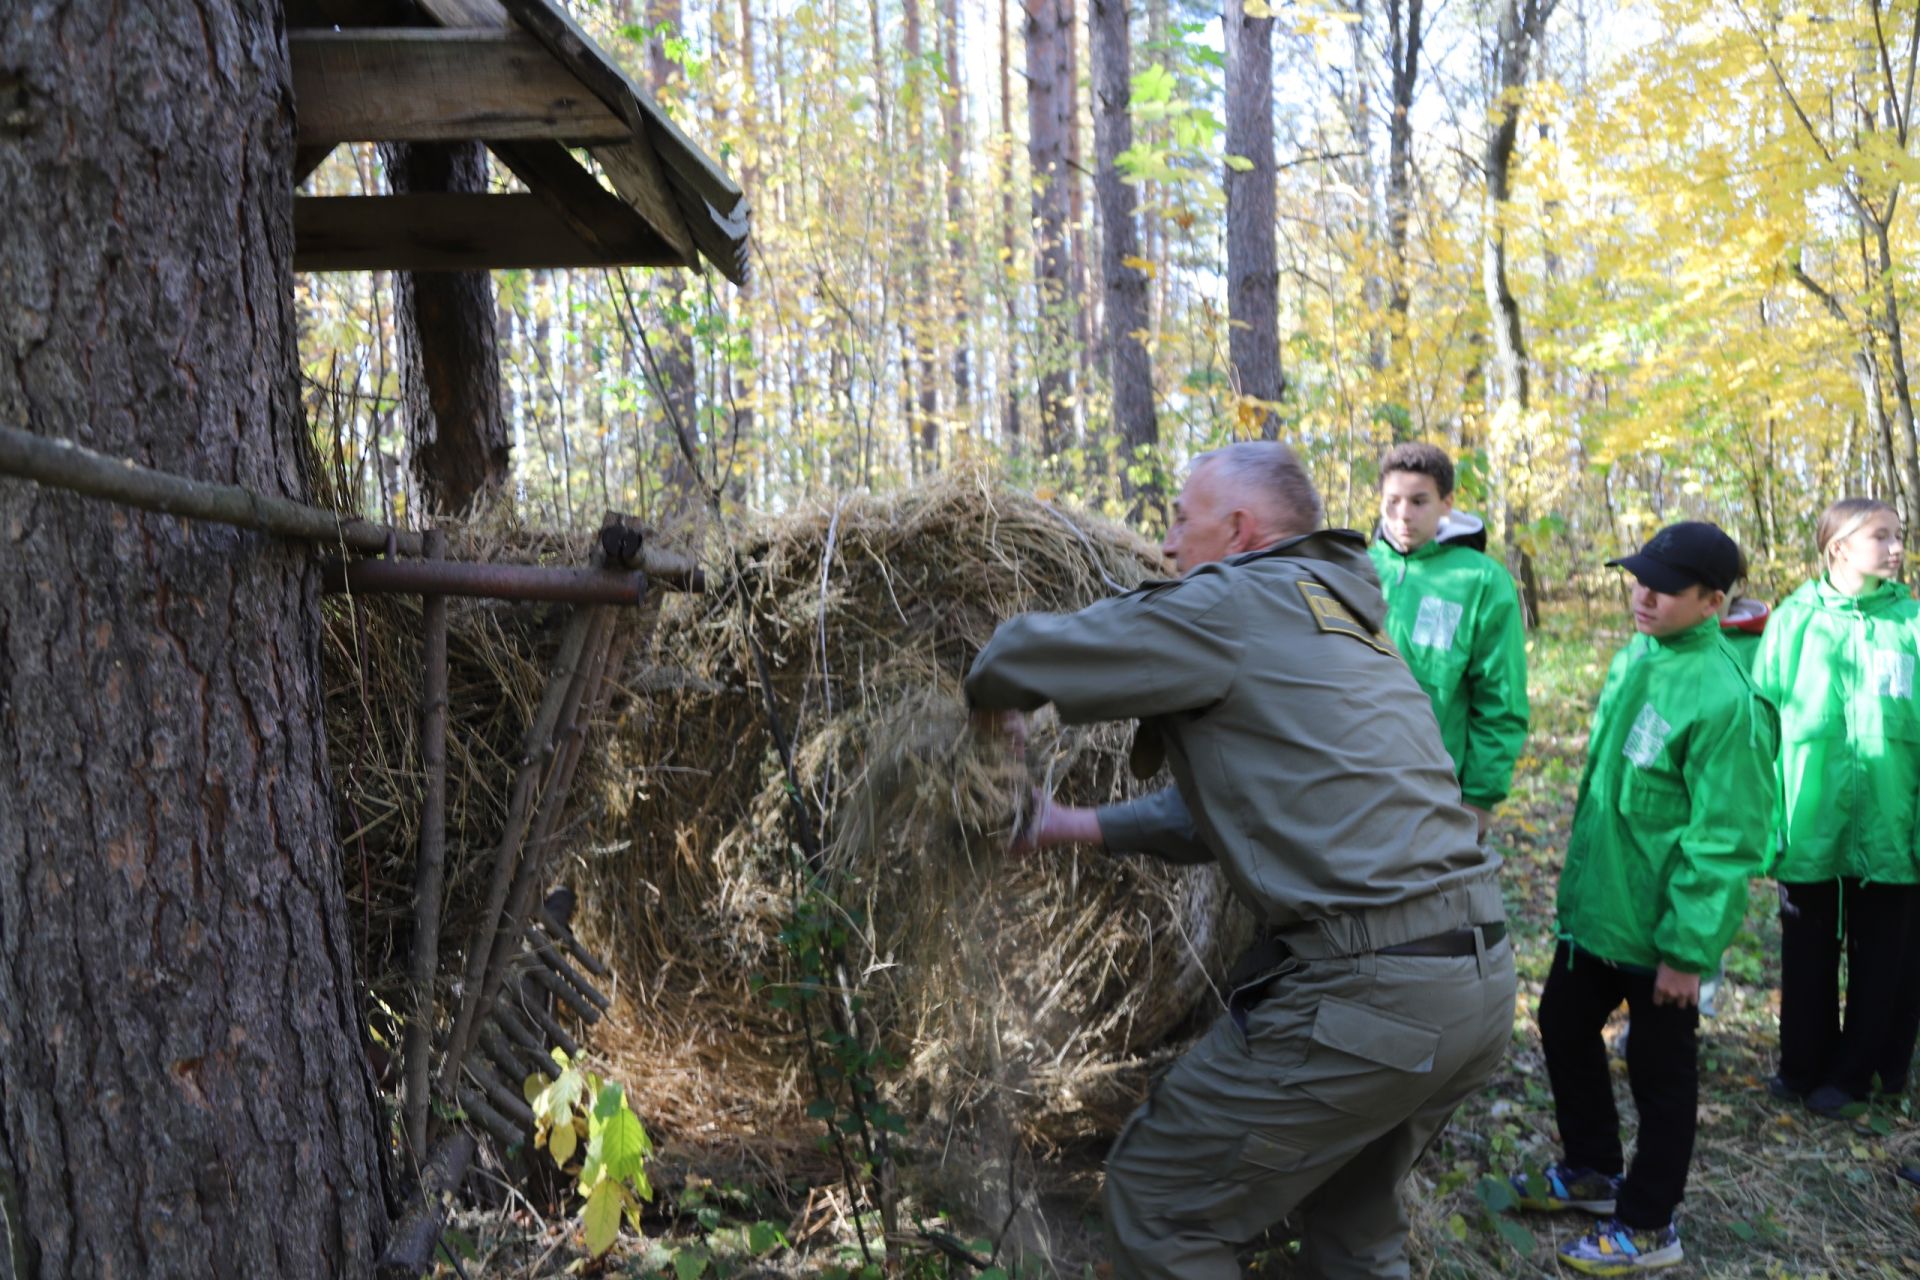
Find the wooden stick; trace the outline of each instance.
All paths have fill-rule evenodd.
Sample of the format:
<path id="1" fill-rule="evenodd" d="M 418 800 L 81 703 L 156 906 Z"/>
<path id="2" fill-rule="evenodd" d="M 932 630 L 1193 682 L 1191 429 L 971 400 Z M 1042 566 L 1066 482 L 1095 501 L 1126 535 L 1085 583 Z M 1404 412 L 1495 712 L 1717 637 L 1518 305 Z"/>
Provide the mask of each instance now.
<path id="1" fill-rule="evenodd" d="M 468 1067 L 468 1077 L 478 1083 L 486 1095 L 500 1113 L 520 1126 L 524 1134 L 531 1135 L 535 1127 L 534 1113 L 520 1092 L 506 1083 L 482 1061 L 474 1061 Z"/>
<path id="2" fill-rule="evenodd" d="M 456 1094 L 464 1112 L 505 1147 L 509 1147 L 526 1142 L 530 1131 L 519 1128 L 489 1104 L 482 1093 L 471 1085 L 462 1085 Z"/>
<path id="3" fill-rule="evenodd" d="M 597 609 L 577 607 L 569 621 L 541 703 L 523 741 L 522 757 L 511 795 L 506 824 L 496 853 L 486 906 L 468 939 L 463 976 L 463 993 L 440 1072 L 443 1088 L 456 1079 L 460 1064 L 470 1046 L 474 1026 L 482 1011 L 482 990 L 502 915 L 515 879 L 541 778 L 550 772 L 556 750 L 555 731 L 573 688 L 583 675 L 581 657 Z"/>
<path id="4" fill-rule="evenodd" d="M 493 930 L 476 929 L 473 951 L 487 956 L 473 994 L 475 1016 L 482 1016 L 493 1007 L 512 957 L 519 949 L 530 900 L 541 873 L 543 847 L 565 803 L 584 730 L 578 719 L 588 689 L 604 664 L 610 616 L 608 609 L 597 606 L 587 611 L 583 658 L 574 681 L 570 683 L 558 719 L 561 731 L 554 741 L 554 758 L 506 897 L 504 913 L 497 916 Z M 458 1064 L 450 1046 L 446 1071 Z M 470 1045 L 470 1038 L 456 1042 L 463 1053 Z M 496 867 L 496 888 L 505 861 Z M 469 972 L 473 966 L 474 954 L 469 952 Z"/>
<path id="5" fill-rule="evenodd" d="M 511 1001 L 496 1001 L 491 1021 L 514 1043 L 542 1062 L 541 1069 L 551 1074 L 557 1069 L 548 1053 L 548 1046 L 535 1030 L 513 1007 Z"/>
<path id="6" fill-rule="evenodd" d="M 0 474 L 153 512 L 222 523 L 294 539 L 371 554 L 422 555 L 423 534 L 349 517 L 283 498 L 259 494 L 239 486 L 197 481 L 102 454 L 76 443 L 0 425 Z M 704 577 L 689 558 L 645 549 L 636 566 L 663 585 L 694 590 L 704 589 Z"/>
<path id="7" fill-rule="evenodd" d="M 537 1073 L 542 1073 L 551 1078 L 555 1073 L 555 1064 L 549 1059 L 542 1059 L 540 1055 L 517 1044 L 506 1035 L 495 1020 L 490 1020 L 481 1027 L 480 1040 L 483 1049 L 502 1071 L 521 1081 Z"/>
<path id="8" fill-rule="evenodd" d="M 397 1225 L 377 1266 L 381 1280 L 412 1280 L 431 1269 L 433 1253 L 443 1231 L 450 1198 L 457 1192 L 477 1147 L 473 1136 L 456 1128 L 437 1144 L 422 1171 L 420 1196 Z"/>
<path id="9" fill-rule="evenodd" d="M 599 1009 L 571 985 L 540 964 L 527 969 L 524 977 L 549 993 L 572 1010 L 588 1027 L 596 1024 L 601 1016 Z"/>
<path id="10" fill-rule="evenodd" d="M 544 1007 L 544 1002 L 535 998 L 522 986 L 516 985 L 512 991 L 519 1011 L 536 1024 L 537 1028 L 545 1033 L 549 1043 L 563 1050 L 570 1059 L 577 1059 L 581 1053 L 579 1044 Z"/>
<path id="11" fill-rule="evenodd" d="M 604 1012 L 611 1007 L 611 999 L 595 987 L 571 965 L 545 933 L 534 929 L 529 929 L 525 936 L 529 948 L 556 977 L 563 980 L 593 1004 L 596 1009 Z"/>
<path id="12" fill-rule="evenodd" d="M 404 1039 L 405 1129 L 415 1152 L 427 1150 L 430 1066 L 444 875 L 447 716 L 448 712 L 447 597 L 434 595 L 423 599 L 424 675 L 421 699 L 422 751 L 426 780 L 421 816 L 420 843 L 416 875 L 415 926 L 410 962 L 414 1006 Z M 440 530 L 427 533 L 424 550 L 428 559 L 439 559 L 444 552 L 445 536 Z"/>
<path id="13" fill-rule="evenodd" d="M 556 941 L 590 973 L 597 977 L 606 978 L 610 973 L 608 967 L 579 942 L 571 929 L 554 918 L 552 914 L 543 908 L 536 913 L 535 923 L 542 927 L 546 934 Z"/>

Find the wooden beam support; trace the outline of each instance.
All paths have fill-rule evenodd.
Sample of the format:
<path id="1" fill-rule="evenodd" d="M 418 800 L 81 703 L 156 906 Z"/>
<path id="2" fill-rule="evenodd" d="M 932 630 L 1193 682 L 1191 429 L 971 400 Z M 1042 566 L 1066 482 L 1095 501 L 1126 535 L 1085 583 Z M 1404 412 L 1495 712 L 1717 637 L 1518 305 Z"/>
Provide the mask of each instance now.
<path id="1" fill-rule="evenodd" d="M 675 265 L 693 265 L 692 244 L 685 239 L 685 226 L 673 223 L 682 238 L 679 242 L 659 236 L 654 224 L 628 201 L 610 192 L 562 146 L 554 142 L 489 140 L 488 145 L 496 157 L 566 222 L 580 240 L 612 254 L 612 246 L 640 237 L 653 237 L 678 256 Z M 618 150 L 632 151 L 640 148 L 629 147 Z"/>
<path id="2" fill-rule="evenodd" d="M 328 144 L 300 145 L 296 149 L 293 177 L 293 185 L 296 189 L 306 182 L 333 152 L 336 144 Z"/>
<path id="3" fill-rule="evenodd" d="M 454 141 L 488 139 L 556 139 L 579 143 L 632 141 L 632 130 L 531 35 L 516 29 L 452 29 L 435 27 L 290 31 L 289 40 L 296 108 L 296 141 L 302 146 L 354 141 Z"/>
<path id="4" fill-rule="evenodd" d="M 437 193 L 374 197 L 296 197 L 294 201 L 295 245 L 295 271 L 402 270 L 414 271 L 531 268 L 682 265 L 682 258 L 596 182 L 595 191 L 626 214 L 625 226 L 616 230 L 595 210 L 579 210 L 564 218 L 546 196 L 522 194 L 485 196 Z M 575 230 L 583 221 L 596 228 L 596 243 L 586 242 Z"/>
<path id="5" fill-rule="evenodd" d="M 584 86 L 600 103 L 627 126 L 618 137 L 590 147 L 591 153 L 619 194 L 680 257 L 682 264 L 695 265 L 694 233 L 660 165 L 647 125 L 648 113 L 659 114 L 657 108 L 632 96 L 640 91 L 600 49 L 581 35 L 579 44 L 566 44 L 569 53 L 562 56 L 557 34 L 565 24 L 564 17 L 559 24 L 549 21 L 527 39 L 535 39 Z M 497 0 L 420 0 L 424 12 L 447 27 L 486 30 L 506 28 L 525 35 Z M 541 188 L 495 146 L 495 153 L 534 190 Z M 582 68 L 590 68 L 591 82 L 582 79 Z M 509 135 L 495 134 L 488 137 L 510 140 Z"/>

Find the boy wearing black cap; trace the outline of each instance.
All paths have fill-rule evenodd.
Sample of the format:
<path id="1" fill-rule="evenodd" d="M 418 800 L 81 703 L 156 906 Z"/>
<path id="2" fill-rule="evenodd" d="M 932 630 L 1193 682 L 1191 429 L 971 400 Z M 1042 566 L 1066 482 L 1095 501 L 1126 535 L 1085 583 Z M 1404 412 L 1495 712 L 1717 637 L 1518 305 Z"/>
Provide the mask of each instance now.
<path id="1" fill-rule="evenodd" d="M 1685 1184 L 1695 1132 L 1699 987 L 1702 975 L 1713 974 L 1745 911 L 1748 878 L 1762 872 L 1768 857 L 1779 720 L 1721 634 L 1718 612 L 1742 567 L 1738 547 L 1715 525 L 1690 521 L 1661 529 L 1638 554 L 1610 562 L 1635 575 L 1630 604 L 1637 634 L 1614 658 L 1595 715 L 1557 902 L 1559 943 L 1537 1014 L 1565 1157 L 1540 1173 L 1513 1178 L 1524 1208 L 1585 1210 L 1602 1218 L 1593 1231 L 1560 1248 L 1561 1261 L 1589 1274 L 1616 1275 L 1676 1265 L 1683 1255 L 1673 1216 Z M 1634 1027 L 1627 1069 L 1640 1123 L 1633 1163 L 1626 1175 L 1602 1029 L 1624 1000 Z"/>

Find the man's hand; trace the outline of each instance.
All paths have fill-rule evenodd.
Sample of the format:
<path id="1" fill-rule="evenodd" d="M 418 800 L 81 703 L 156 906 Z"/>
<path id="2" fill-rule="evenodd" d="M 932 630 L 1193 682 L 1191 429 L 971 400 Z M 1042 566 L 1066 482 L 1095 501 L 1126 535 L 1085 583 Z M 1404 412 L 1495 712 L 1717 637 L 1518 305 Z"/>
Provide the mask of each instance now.
<path id="1" fill-rule="evenodd" d="M 1469 804 L 1463 805 L 1475 817 L 1477 824 L 1477 839 L 1484 842 L 1487 833 L 1491 823 L 1492 815 L 1491 811 Z"/>
<path id="2" fill-rule="evenodd" d="M 1010 846 L 1010 853 L 1021 854 L 1073 843 L 1099 844 L 1103 841 L 1096 810 L 1092 808 L 1058 805 L 1048 796 L 1037 790 L 1033 794 L 1033 809 L 1030 819 L 1016 834 Z"/>
<path id="3" fill-rule="evenodd" d="M 1701 979 L 1699 975 L 1682 973 L 1672 969 L 1662 962 L 1657 969 L 1652 999 L 1656 1005 L 1672 1005 L 1698 1007 Z"/>
<path id="4" fill-rule="evenodd" d="M 983 737 L 998 736 L 1004 738 L 1008 746 L 1016 752 L 1024 752 L 1028 741 L 1027 721 L 1024 713 L 1017 711 L 996 711 L 975 709 L 970 714 L 972 728 L 975 733 Z"/>

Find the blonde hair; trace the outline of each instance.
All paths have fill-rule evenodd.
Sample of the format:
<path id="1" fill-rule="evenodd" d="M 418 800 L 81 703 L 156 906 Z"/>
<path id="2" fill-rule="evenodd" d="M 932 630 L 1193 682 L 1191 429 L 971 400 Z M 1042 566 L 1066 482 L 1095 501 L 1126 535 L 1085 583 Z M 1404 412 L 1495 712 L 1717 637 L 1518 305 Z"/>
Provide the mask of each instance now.
<path id="1" fill-rule="evenodd" d="M 1823 511 L 1816 525 L 1816 543 L 1819 556 L 1823 565 L 1828 564 L 1832 546 L 1857 532 L 1869 520 L 1882 512 L 1898 517 L 1897 511 L 1890 505 L 1877 499 L 1855 496 L 1849 496 L 1834 502 Z"/>

